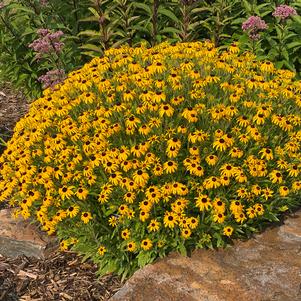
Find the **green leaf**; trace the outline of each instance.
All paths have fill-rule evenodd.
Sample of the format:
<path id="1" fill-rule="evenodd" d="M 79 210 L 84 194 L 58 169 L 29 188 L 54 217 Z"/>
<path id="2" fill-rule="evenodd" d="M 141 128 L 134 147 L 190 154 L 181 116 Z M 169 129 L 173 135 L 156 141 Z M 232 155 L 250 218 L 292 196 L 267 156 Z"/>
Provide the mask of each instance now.
<path id="1" fill-rule="evenodd" d="M 98 38 L 100 37 L 100 33 L 98 31 L 94 30 L 85 30 L 78 33 L 79 37 L 80 35 L 84 35 L 92 37 L 98 37 Z"/>
<path id="2" fill-rule="evenodd" d="M 281 53 L 283 57 L 284 57 L 286 61 L 289 61 L 289 55 L 287 50 L 285 49 L 283 49 Z"/>
<path id="3" fill-rule="evenodd" d="M 266 211 L 265 216 L 270 222 L 278 222 L 279 220 L 277 216 L 271 212 L 267 212 Z"/>
<path id="4" fill-rule="evenodd" d="M 290 43 L 289 43 L 286 45 L 287 49 L 290 49 L 298 47 L 298 49 L 301 45 L 301 41 L 295 41 Z"/>
<path id="5" fill-rule="evenodd" d="M 100 18 L 100 16 L 98 12 L 92 7 L 90 7 L 88 8 L 91 13 L 96 17 Z"/>
<path id="6" fill-rule="evenodd" d="M 176 23 L 180 23 L 180 21 L 176 15 L 171 11 L 160 6 L 158 10 L 158 13 L 164 15 L 175 22 Z"/>
<path id="7" fill-rule="evenodd" d="M 179 30 L 179 29 L 171 27 L 166 27 L 159 32 L 161 33 L 171 33 L 178 34 L 182 32 Z"/>
<path id="8" fill-rule="evenodd" d="M 83 18 L 78 21 L 83 22 L 94 22 L 94 21 L 98 22 L 99 21 L 99 17 L 93 16 L 88 16 L 90 17 Z"/>
<path id="9" fill-rule="evenodd" d="M 252 12 L 252 7 L 249 3 L 249 2 L 245 0 L 241 1 L 243 2 L 243 4 L 249 14 L 250 13 Z"/>
<path id="10" fill-rule="evenodd" d="M 136 8 L 139 8 L 143 10 L 150 16 L 152 15 L 152 11 L 150 7 L 150 6 L 147 5 L 143 3 L 135 2 L 134 5 Z"/>
<path id="11" fill-rule="evenodd" d="M 83 49 L 92 50 L 96 52 L 101 52 L 101 50 L 100 46 L 99 46 L 92 44 L 84 44 L 78 48 Z"/>
<path id="12" fill-rule="evenodd" d="M 296 70 L 293 64 L 292 64 L 288 61 L 284 61 L 284 66 L 285 66 L 292 71 L 294 71 L 295 73 Z"/>
<path id="13" fill-rule="evenodd" d="M 25 12 L 31 14 L 35 14 L 33 10 L 23 6 L 24 5 L 15 4 L 11 4 L 10 7 L 11 8 L 15 9 L 17 12 L 17 10 Z"/>
<path id="14" fill-rule="evenodd" d="M 146 264 L 150 262 L 151 258 L 151 256 L 149 252 L 145 252 L 143 251 L 139 253 L 137 257 L 138 261 L 138 266 L 141 267 L 145 266 Z"/>
<path id="15" fill-rule="evenodd" d="M 212 11 L 213 9 L 209 7 L 203 7 L 199 8 L 195 8 L 191 10 L 191 14 L 194 14 L 203 12 L 208 11 Z"/>
<path id="16" fill-rule="evenodd" d="M 187 256 L 187 251 L 184 244 L 180 244 L 178 247 L 178 250 L 182 256 Z"/>
<path id="17" fill-rule="evenodd" d="M 292 19 L 296 22 L 301 25 L 301 16 L 297 15 L 296 16 L 292 16 Z"/>

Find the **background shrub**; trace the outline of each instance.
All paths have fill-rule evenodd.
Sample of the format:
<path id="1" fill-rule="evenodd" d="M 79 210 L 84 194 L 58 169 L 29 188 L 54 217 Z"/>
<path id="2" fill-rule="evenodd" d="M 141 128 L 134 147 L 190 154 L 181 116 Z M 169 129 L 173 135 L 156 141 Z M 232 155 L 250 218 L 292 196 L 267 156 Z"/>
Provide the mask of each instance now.
<path id="1" fill-rule="evenodd" d="M 94 58 L 81 69 L 71 72 L 63 83 L 45 90 L 42 97 L 32 103 L 29 113 L 17 123 L 14 134 L 1 158 L 0 202 L 9 198 L 11 205 L 16 207 L 15 215 L 35 218 L 49 235 L 57 233 L 63 250 L 70 247 L 99 263 L 99 274 L 113 271 L 126 276 L 140 267 L 173 250 L 186 254 L 196 247 L 221 247 L 230 242 L 231 237 L 244 237 L 261 229 L 269 221 L 277 221 L 279 214 L 300 204 L 301 85 L 300 81 L 293 81 L 294 73 L 286 70 L 277 70 L 270 61 L 257 62 L 254 55 L 248 52 L 238 56 L 239 48 L 232 44 L 227 51 L 221 51 L 208 41 L 204 43 L 180 43 L 173 45 L 163 43 L 149 49 L 144 46 L 136 48 L 125 47 L 107 50 L 102 58 Z"/>
<path id="2" fill-rule="evenodd" d="M 166 0 L 162 1 L 154 0 L 133 1 L 125 0 L 71 0 L 67 1 L 51 0 L 47 1 L 33 0 L 5 0 L 0 5 L 0 32 L 1 36 L 0 51 L 1 72 L 2 78 L 13 82 L 15 86 L 24 88 L 28 96 L 34 97 L 41 94 L 41 83 L 37 80 L 42 76 L 46 75 L 46 80 L 61 78 L 63 69 L 66 74 L 70 71 L 82 66 L 92 57 L 101 56 L 104 50 L 124 44 L 131 46 L 137 46 L 143 42 L 152 46 L 166 40 L 172 42 L 210 39 L 217 46 L 228 45 L 238 40 L 242 50 L 253 50 L 262 59 L 267 58 L 272 61 L 280 68 L 286 68 L 300 74 L 300 51 L 301 17 L 297 15 L 282 21 L 276 18 L 272 14 L 276 7 L 282 4 L 290 5 L 300 12 L 301 1 L 239 1 L 227 0 L 207 1 L 185 0 Z M 65 44 L 59 56 L 50 57 L 37 61 L 36 53 L 28 46 L 39 37 L 38 32 L 40 28 L 46 28 L 53 32 L 57 32 L 61 30 L 64 34 L 61 41 Z M 264 19 L 268 27 L 261 35 L 260 39 L 255 42 L 249 39 L 248 34 L 243 32 L 242 25 L 249 17 L 254 15 Z"/>

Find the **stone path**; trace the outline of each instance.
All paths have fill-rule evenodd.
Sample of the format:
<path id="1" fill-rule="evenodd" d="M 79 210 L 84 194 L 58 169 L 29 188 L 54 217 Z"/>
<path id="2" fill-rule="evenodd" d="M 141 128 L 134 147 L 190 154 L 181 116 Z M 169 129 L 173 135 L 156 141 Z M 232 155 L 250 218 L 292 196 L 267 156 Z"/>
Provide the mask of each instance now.
<path id="1" fill-rule="evenodd" d="M 214 251 L 208 250 L 198 250 L 189 258 L 173 254 L 136 272 L 110 301 L 193 301 L 197 300 L 204 301 L 301 301 L 301 209 L 298 212 L 286 219 L 284 225 L 269 229 L 254 238 L 244 242 L 236 242 L 234 246 L 227 249 Z"/>

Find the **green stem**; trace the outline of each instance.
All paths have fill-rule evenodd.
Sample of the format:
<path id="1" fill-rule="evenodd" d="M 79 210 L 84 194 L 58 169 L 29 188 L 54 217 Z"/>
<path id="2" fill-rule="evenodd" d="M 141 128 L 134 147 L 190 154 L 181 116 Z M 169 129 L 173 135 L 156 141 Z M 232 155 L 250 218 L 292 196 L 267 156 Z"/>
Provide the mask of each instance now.
<path id="1" fill-rule="evenodd" d="M 158 14 L 159 2 L 158 0 L 154 0 L 153 3 L 152 20 L 152 45 L 155 45 L 156 43 L 156 38 L 158 31 Z"/>
<path id="2" fill-rule="evenodd" d="M 79 24 L 78 19 L 79 21 L 78 14 L 77 9 L 78 9 L 77 5 L 77 1 L 75 0 L 73 0 L 74 15 L 76 24 L 76 34 L 80 33 L 79 32 Z"/>
<path id="3" fill-rule="evenodd" d="M 8 144 L 4 141 L 4 139 L 0 137 L 0 145 L 5 146 Z"/>

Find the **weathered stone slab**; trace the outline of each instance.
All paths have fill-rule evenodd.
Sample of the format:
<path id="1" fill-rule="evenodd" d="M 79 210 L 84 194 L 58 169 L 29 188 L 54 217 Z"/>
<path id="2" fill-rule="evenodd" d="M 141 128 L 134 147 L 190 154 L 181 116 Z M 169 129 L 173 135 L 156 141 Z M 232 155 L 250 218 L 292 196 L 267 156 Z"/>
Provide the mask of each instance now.
<path id="1" fill-rule="evenodd" d="M 48 254 L 57 244 L 55 239 L 50 237 L 46 235 L 28 221 L 24 221 L 21 217 L 16 219 L 11 217 L 11 210 L 7 209 L 0 210 L 0 254 L 6 256 L 12 257 L 16 257 L 20 255 L 33 256 L 38 258 L 42 258 Z"/>
<path id="2" fill-rule="evenodd" d="M 250 240 L 243 242 L 236 242 L 234 246 L 223 250 L 196 250 L 190 258 L 181 256 L 177 254 L 173 254 L 136 272 L 127 282 L 110 300 L 115 301 L 192 301 L 196 300 L 205 301 L 301 301 L 301 242 L 300 238 L 301 220 L 301 210 L 293 216 L 287 219 L 284 225 L 270 229 Z"/>

